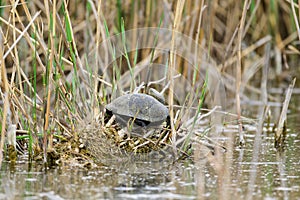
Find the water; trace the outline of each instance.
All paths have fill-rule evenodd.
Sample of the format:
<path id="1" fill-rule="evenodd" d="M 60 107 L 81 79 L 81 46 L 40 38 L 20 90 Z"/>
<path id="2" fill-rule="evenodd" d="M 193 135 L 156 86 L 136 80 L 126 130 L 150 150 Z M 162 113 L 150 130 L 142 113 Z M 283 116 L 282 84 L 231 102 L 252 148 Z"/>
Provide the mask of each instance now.
<path id="1" fill-rule="evenodd" d="M 41 165 L 34 163 L 30 169 L 27 162 L 18 162 L 13 172 L 8 163 L 4 163 L 1 172 L 1 176 L 0 199 L 37 199 L 198 199 L 201 197 L 209 199 L 220 197 L 218 190 L 218 183 L 225 180 L 219 180 L 216 171 L 211 163 L 207 161 L 196 163 L 190 160 L 186 160 L 174 164 L 164 163 L 130 163 L 126 166 L 101 167 L 93 170 L 81 169 L 75 167 L 69 168 L 56 168 L 45 171 Z M 262 143 L 261 150 L 258 162 L 251 162 L 253 150 L 251 145 L 253 137 L 246 137 L 248 146 L 244 149 L 236 148 L 233 152 L 233 160 L 231 168 L 231 178 L 226 195 L 235 196 L 239 199 L 246 197 L 250 187 L 254 188 L 251 194 L 254 199 L 300 199 L 300 164 L 299 166 L 300 139 L 299 134 L 291 133 L 287 139 L 287 145 L 284 152 L 277 152 L 273 147 L 273 136 L 262 135 Z M 256 166 L 256 171 L 255 182 L 249 186 L 249 181 L 254 172 L 253 166 Z"/>
<path id="2" fill-rule="evenodd" d="M 289 132 L 286 139 L 284 151 L 277 151 L 274 147 L 274 138 L 272 133 L 263 132 L 259 140 L 259 148 L 255 147 L 255 127 L 249 128 L 245 136 L 247 144 L 242 149 L 237 146 L 238 137 L 233 138 L 233 149 L 225 153 L 220 152 L 220 157 L 210 154 L 203 159 L 188 159 L 173 163 L 167 162 L 132 162 L 124 163 L 107 167 L 100 167 L 93 169 L 83 169 L 75 166 L 71 167 L 61 167 L 45 170 L 41 164 L 35 163 L 29 165 L 25 156 L 13 167 L 7 162 L 3 162 L 0 174 L 0 199 L 252 199 L 300 199 L 300 156 L 299 109 L 296 102 L 296 109 L 289 114 Z M 230 142 L 229 138 L 223 137 L 223 143 Z M 226 136 L 233 134 L 238 134 L 228 132 Z"/>

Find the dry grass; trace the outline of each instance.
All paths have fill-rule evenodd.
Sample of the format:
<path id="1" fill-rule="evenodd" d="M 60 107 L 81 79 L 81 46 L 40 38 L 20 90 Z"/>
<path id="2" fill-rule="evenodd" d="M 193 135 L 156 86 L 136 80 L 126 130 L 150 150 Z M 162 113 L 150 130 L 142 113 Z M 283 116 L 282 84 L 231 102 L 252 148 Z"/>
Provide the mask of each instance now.
<path id="1" fill-rule="evenodd" d="M 70 2 L 63 0 L 26 2 L 22 1 L 3 1 L 0 10 L 0 25 L 1 104 L 1 125 L 0 164 L 3 158 L 2 154 L 5 150 L 5 139 L 16 137 L 18 142 L 11 142 L 15 147 L 29 154 L 29 158 L 40 157 L 47 163 L 47 154 L 56 150 L 56 146 L 66 140 L 73 141 L 67 151 L 74 156 L 80 153 L 80 133 L 77 125 L 86 126 L 90 122 L 92 127 L 105 126 L 104 117 L 104 106 L 107 102 L 126 91 L 132 91 L 144 81 L 148 84 L 147 66 L 153 63 L 161 63 L 159 70 L 151 72 L 152 86 L 162 90 L 170 82 L 169 90 L 166 94 L 170 110 L 173 136 L 172 141 L 180 151 L 185 148 L 175 135 L 185 139 L 190 130 L 216 138 L 220 134 L 219 125 L 239 122 L 241 132 L 242 127 L 243 102 L 255 96 L 259 100 L 260 92 L 260 80 L 275 83 L 289 81 L 291 74 L 299 74 L 300 55 L 299 50 L 299 4 L 286 0 L 274 1 L 207 1 L 201 0 L 172 2 L 174 1 L 82 1 Z M 198 116 L 197 109 L 203 116 L 202 104 L 212 110 L 215 106 L 222 106 L 222 110 L 238 114 L 225 119 L 226 114 L 215 114 L 212 119 L 208 120 L 211 125 L 208 129 L 203 129 L 203 117 Z M 155 27 L 167 28 L 173 33 L 171 38 L 166 33 L 165 38 L 150 36 L 139 38 L 140 28 Z M 116 33 L 124 33 L 119 47 L 112 42 L 102 42 Z M 214 69 L 208 75 L 208 91 L 202 96 L 201 91 L 208 69 Z M 178 31 L 197 43 L 177 43 L 176 39 L 182 39 Z M 189 59 L 176 53 L 182 48 L 190 50 L 193 56 Z M 233 149 L 234 139 L 232 135 L 231 143 L 226 145 L 228 149 Z M 224 159 L 222 153 L 217 152 L 216 161 Z M 266 102 L 275 100 L 273 96 L 266 95 Z M 140 48 L 139 44 L 152 45 L 152 48 Z M 263 67 L 267 61 L 269 66 L 267 75 Z M 163 47 L 170 51 L 165 53 L 156 47 Z M 124 32 L 124 28 L 131 31 L 129 37 Z M 223 173 L 224 169 L 220 166 L 219 173 Z M 243 143 L 242 132 L 239 141 Z M 130 52 L 128 40 L 131 46 Z"/>

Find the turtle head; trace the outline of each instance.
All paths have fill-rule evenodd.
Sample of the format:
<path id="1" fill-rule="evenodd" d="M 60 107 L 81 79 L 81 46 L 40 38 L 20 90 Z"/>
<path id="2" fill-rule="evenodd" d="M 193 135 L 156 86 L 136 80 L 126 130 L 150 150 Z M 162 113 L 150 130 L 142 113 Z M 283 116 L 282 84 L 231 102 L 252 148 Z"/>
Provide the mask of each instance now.
<path id="1" fill-rule="evenodd" d="M 149 94 L 159 101 L 160 103 L 165 104 L 165 99 L 163 95 L 163 94 L 152 88 L 149 89 Z"/>

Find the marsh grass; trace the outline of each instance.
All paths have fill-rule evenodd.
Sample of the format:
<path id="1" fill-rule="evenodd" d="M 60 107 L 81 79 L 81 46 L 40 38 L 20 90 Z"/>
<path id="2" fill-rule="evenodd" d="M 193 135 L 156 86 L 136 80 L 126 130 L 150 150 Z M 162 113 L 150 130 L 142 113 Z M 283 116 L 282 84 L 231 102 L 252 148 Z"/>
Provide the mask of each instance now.
<path id="1" fill-rule="evenodd" d="M 0 19 L 1 105 L 1 123 L 0 164 L 3 160 L 3 153 L 9 154 L 5 144 L 6 138 L 17 138 L 14 147 L 20 146 L 23 152 L 29 154 L 29 158 L 54 163 L 58 160 L 93 162 L 89 152 L 83 148 L 80 135 L 83 127 L 88 128 L 91 133 L 97 132 L 101 135 L 117 131 L 107 126 L 104 107 L 108 102 L 127 91 L 133 92 L 144 81 L 147 89 L 149 82 L 158 89 L 162 89 L 169 83 L 169 89 L 165 92 L 171 117 L 171 137 L 167 143 L 163 138 L 164 145 L 170 145 L 177 152 L 192 156 L 188 147 L 200 144 L 202 140 L 215 141 L 218 147 L 223 145 L 231 151 L 236 144 L 234 132 L 229 135 L 220 131 L 219 126 L 238 125 L 240 145 L 245 142 L 243 135 L 242 123 L 247 123 L 242 115 L 245 101 L 254 98 L 259 99 L 263 94 L 265 105 L 277 98 L 267 93 L 267 82 L 278 84 L 289 78 L 286 74 L 299 73 L 299 11 L 299 5 L 292 1 L 206 1 L 202 0 L 190 1 L 147 1 L 143 3 L 139 1 L 102 1 L 98 4 L 93 1 L 70 3 L 66 1 L 34 1 L 26 2 L 22 0 L 17 4 L 13 1 L 2 1 Z M 167 55 L 156 48 L 166 41 L 159 41 L 157 37 L 142 37 L 144 44 L 150 44 L 154 47 L 141 49 L 138 42 L 138 28 L 151 27 L 167 28 L 172 31 L 171 43 Z M 192 49 L 195 66 L 190 67 L 190 62 L 175 53 L 177 37 L 176 32 L 183 33 L 197 42 L 196 49 L 191 42 L 183 45 L 188 49 Z M 217 163 L 215 169 L 220 177 L 230 177 L 230 153 L 224 155 L 221 148 L 217 148 L 210 162 Z M 226 95 L 206 90 L 206 81 L 211 82 L 210 88 L 217 87 L 213 81 L 222 81 L 226 90 Z M 163 77 L 148 67 L 155 63 L 162 63 Z M 122 38 L 121 47 L 107 40 L 116 34 L 121 34 Z M 215 76 L 205 76 L 208 68 L 215 68 L 221 80 L 214 80 Z M 219 145 L 218 138 L 222 134 L 229 137 L 231 142 Z M 132 149 L 154 142 L 145 140 L 138 142 Z M 124 32 L 132 28 L 133 37 L 129 39 Z M 181 76 L 191 84 L 187 86 L 180 82 Z M 220 104 L 216 103 L 211 105 L 206 102 L 221 102 L 223 107 L 219 109 Z M 129 42 L 134 46 L 134 51 L 128 50 Z M 116 150 L 105 147 L 103 151 L 110 152 Z M 100 137 L 98 142 L 106 144 L 106 140 Z M 224 186 L 230 182 L 220 182 L 220 189 Z M 177 101 L 177 96 L 183 97 L 180 105 Z M 9 132 L 10 127 L 16 126 L 15 131 Z M 125 53 L 118 57 L 120 50 Z M 174 94 L 177 88 L 181 92 Z M 113 62 L 109 63 L 111 57 Z"/>

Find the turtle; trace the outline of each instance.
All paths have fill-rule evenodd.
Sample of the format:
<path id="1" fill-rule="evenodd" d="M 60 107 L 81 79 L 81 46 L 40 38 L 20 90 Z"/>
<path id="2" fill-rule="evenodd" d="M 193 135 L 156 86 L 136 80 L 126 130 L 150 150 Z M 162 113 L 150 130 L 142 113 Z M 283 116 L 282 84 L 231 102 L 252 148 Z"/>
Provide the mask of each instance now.
<path id="1" fill-rule="evenodd" d="M 168 125 L 169 121 L 169 111 L 167 107 L 162 103 L 152 96 L 146 94 L 140 93 L 133 93 L 131 94 L 126 94 L 119 97 L 115 99 L 110 103 L 105 106 L 107 114 L 111 116 L 115 115 L 117 121 L 120 125 L 125 126 L 129 125 L 130 119 L 133 125 L 132 128 L 136 130 L 142 128 L 157 127 L 166 121 Z"/>

